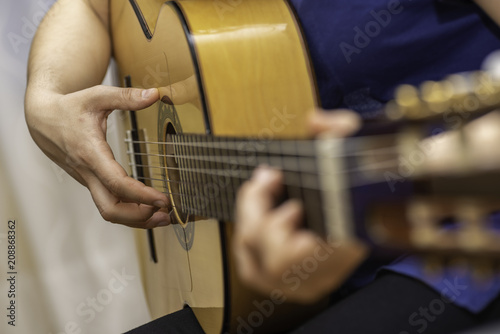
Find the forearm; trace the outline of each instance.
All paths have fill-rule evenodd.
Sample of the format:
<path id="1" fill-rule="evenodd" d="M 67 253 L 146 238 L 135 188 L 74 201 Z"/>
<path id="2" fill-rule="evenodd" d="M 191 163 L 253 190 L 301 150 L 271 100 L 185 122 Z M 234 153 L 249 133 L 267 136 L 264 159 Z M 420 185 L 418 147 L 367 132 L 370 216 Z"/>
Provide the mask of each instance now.
<path id="1" fill-rule="evenodd" d="M 59 0 L 47 14 L 41 24 L 33 40 L 28 66 L 28 76 L 27 101 L 31 97 L 36 97 L 40 92 L 47 93 L 67 94 L 100 84 L 106 72 L 111 52 L 111 44 L 108 29 L 107 14 L 108 0 L 93 1 L 98 5 L 93 5 L 91 1 L 79 0 Z"/>
<path id="2" fill-rule="evenodd" d="M 498 24 L 499 26 L 500 24 L 500 1 L 498 0 L 473 0 Z"/>

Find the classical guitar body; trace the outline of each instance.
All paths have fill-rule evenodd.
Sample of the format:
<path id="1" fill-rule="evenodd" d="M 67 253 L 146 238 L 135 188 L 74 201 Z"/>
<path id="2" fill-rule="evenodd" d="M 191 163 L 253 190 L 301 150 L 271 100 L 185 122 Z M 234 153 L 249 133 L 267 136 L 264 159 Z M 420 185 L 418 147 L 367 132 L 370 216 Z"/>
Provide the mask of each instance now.
<path id="1" fill-rule="evenodd" d="M 191 1 L 164 2 L 159 0 L 111 0 L 113 51 L 125 86 L 160 89 L 160 95 L 175 96 L 187 95 L 177 104 L 166 98 L 147 109 L 131 113 L 126 119 L 132 162 L 131 172 L 141 181 L 170 195 L 174 206 L 171 216 L 176 224 L 138 233 L 146 293 L 152 316 L 156 318 L 190 306 L 207 333 L 236 332 L 266 333 L 289 329 L 316 311 L 316 306 L 301 307 L 284 302 L 279 291 L 269 297 L 256 294 L 241 285 L 236 275 L 231 250 L 231 223 L 205 218 L 193 211 L 179 209 L 191 201 L 185 194 L 194 194 L 190 186 L 200 180 L 187 179 L 178 165 L 183 156 L 196 154 L 186 146 L 172 147 L 173 136 L 183 134 L 253 137 L 263 141 L 281 138 L 305 138 L 307 113 L 318 105 L 317 94 L 310 62 L 298 22 L 290 5 L 285 0 Z M 196 200 L 231 217 L 233 208 L 225 206 L 220 190 L 227 186 L 224 175 L 216 175 L 195 191 Z M 210 156 L 212 152 L 207 149 L 205 155 Z"/>

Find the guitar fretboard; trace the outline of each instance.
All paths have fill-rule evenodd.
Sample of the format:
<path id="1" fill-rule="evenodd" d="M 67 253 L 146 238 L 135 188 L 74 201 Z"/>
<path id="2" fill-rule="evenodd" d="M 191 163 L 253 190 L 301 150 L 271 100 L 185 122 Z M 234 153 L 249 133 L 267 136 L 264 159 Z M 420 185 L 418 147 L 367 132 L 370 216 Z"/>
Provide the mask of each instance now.
<path id="1" fill-rule="evenodd" d="M 174 158 L 167 161 L 166 172 L 166 182 L 171 184 L 170 189 L 176 189 L 181 211 L 196 215 L 216 218 L 228 221 L 234 220 L 235 201 L 238 190 L 244 182 L 251 178 L 253 170 L 260 165 L 266 165 L 280 169 L 283 173 L 283 195 L 278 201 L 287 198 L 296 198 L 302 200 L 306 209 L 306 221 L 322 221 L 322 209 L 320 191 L 320 182 L 314 141 L 247 139 L 193 135 L 172 135 L 171 140 L 171 147 L 165 150 L 174 154 L 167 154 L 167 158 Z"/>
<path id="2" fill-rule="evenodd" d="M 235 202 L 239 188 L 252 177 L 253 170 L 260 165 L 266 165 L 281 170 L 283 175 L 283 190 L 276 200 L 276 204 L 290 197 L 301 200 L 305 209 L 304 219 L 306 226 L 319 233 L 324 233 L 325 212 L 339 212 L 339 208 L 331 203 L 340 191 L 346 191 L 356 186 L 383 182 L 387 182 L 387 173 L 393 173 L 397 163 L 394 143 L 395 137 L 389 135 L 364 138 L 326 138 L 311 140 L 275 140 L 263 138 L 241 138 L 183 134 L 168 134 L 165 142 L 149 142 L 144 134 L 139 133 L 140 140 L 129 139 L 130 154 L 135 177 L 149 185 L 161 189 L 171 198 L 179 219 L 184 222 L 191 216 L 214 218 L 225 221 L 234 221 Z"/>

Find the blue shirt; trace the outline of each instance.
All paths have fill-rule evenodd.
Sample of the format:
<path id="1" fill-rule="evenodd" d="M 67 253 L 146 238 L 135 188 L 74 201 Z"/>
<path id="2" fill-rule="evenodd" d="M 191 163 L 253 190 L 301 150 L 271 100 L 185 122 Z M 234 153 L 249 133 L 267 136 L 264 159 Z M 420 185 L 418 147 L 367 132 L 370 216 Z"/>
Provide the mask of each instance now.
<path id="1" fill-rule="evenodd" d="M 416 85 L 426 80 L 440 80 L 449 74 L 480 69 L 482 62 L 487 55 L 500 48 L 500 29 L 474 4 L 469 2 L 426 0 L 291 0 L 298 13 L 304 29 L 316 75 L 323 109 L 350 108 L 360 113 L 363 117 L 368 118 L 392 98 L 396 87 L 405 83 Z M 468 273 L 464 275 L 449 267 L 439 276 L 426 275 L 420 260 L 412 256 L 403 258 L 384 268 L 419 279 L 456 304 L 474 312 L 482 311 L 500 293 L 500 279 L 497 275 L 486 285 L 481 285 Z M 373 272 L 367 279 L 375 276 Z"/>
<path id="2" fill-rule="evenodd" d="M 463 5 L 453 5 L 431 0 L 291 0 L 297 11 L 303 26 L 315 69 L 322 103 L 325 109 L 349 107 L 361 113 L 379 108 L 393 97 L 394 88 L 403 83 L 417 84 L 427 80 L 438 80 L 451 73 L 479 69 L 486 55 L 500 47 L 500 31 L 490 19 L 473 4 Z"/>

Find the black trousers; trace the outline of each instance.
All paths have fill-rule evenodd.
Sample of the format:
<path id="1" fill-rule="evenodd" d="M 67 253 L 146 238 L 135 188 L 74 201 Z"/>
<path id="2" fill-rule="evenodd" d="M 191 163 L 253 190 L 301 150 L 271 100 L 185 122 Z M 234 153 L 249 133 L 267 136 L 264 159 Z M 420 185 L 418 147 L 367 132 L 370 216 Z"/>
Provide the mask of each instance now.
<path id="1" fill-rule="evenodd" d="M 421 282 L 405 276 L 390 272 L 384 272 L 371 284 L 336 303 L 322 313 L 296 329 L 289 334 L 318 334 L 323 333 L 346 334 L 440 334 L 455 333 L 500 319 L 500 299 L 498 298 L 485 310 L 479 314 L 473 314 L 442 299 L 441 295 Z M 131 331 L 126 334 L 202 334 L 203 332 L 190 308 L 163 317 Z"/>

